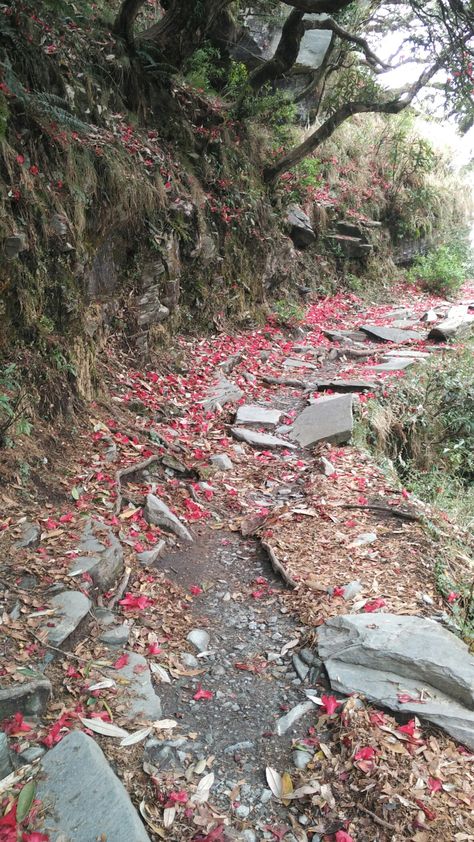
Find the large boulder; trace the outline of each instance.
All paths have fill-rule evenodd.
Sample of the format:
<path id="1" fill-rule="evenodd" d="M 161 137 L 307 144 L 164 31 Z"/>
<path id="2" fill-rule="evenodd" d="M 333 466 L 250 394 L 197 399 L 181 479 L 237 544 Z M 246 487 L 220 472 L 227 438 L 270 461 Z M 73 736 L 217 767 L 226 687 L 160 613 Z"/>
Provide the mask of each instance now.
<path id="1" fill-rule="evenodd" d="M 149 837 L 123 785 L 113 772 L 100 748 L 93 739 L 80 731 L 71 731 L 63 740 L 44 756 L 41 765 L 43 774 L 38 779 L 37 796 L 46 812 L 44 829 L 51 840 L 67 839 L 76 842 L 90 842 L 101 839 L 111 842 L 150 842 Z"/>
<path id="2" fill-rule="evenodd" d="M 474 750 L 474 659 L 465 643 L 434 621 L 420 617 L 379 614 L 375 616 L 359 615 L 348 615 L 331 618 L 318 630 L 318 652 L 324 663 L 333 690 L 348 694 L 356 692 L 365 695 L 368 699 L 392 710 L 416 716 L 440 727 L 458 741 Z"/>
<path id="3" fill-rule="evenodd" d="M 303 249 L 310 245 L 316 238 L 311 222 L 307 214 L 298 205 L 293 205 L 288 208 L 287 217 L 287 223 L 290 231 L 290 235 L 296 248 Z"/>

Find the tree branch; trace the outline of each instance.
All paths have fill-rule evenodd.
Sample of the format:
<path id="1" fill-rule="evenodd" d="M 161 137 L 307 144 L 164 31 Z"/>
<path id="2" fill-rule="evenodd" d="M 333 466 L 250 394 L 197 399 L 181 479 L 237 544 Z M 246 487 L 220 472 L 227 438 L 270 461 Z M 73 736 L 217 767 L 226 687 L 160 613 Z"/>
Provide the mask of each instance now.
<path id="1" fill-rule="evenodd" d="M 355 0 L 283 0 L 284 3 L 306 13 L 333 14 L 347 7 L 352 4 Z"/>
<path id="2" fill-rule="evenodd" d="M 256 69 L 250 74 L 248 82 L 251 89 L 256 92 L 267 83 L 281 77 L 293 67 L 298 57 L 301 41 L 305 32 L 305 26 L 303 22 L 304 12 L 294 9 L 289 15 L 284 24 L 278 45 L 272 58 Z"/>
<path id="3" fill-rule="evenodd" d="M 331 31 L 340 38 L 356 45 L 360 47 L 364 53 L 369 64 L 374 67 L 381 67 L 386 70 L 390 69 L 389 65 L 385 64 L 372 50 L 366 39 L 350 32 L 342 27 L 332 18 L 329 17 L 321 21 L 304 21 L 305 30 L 327 30 Z"/>

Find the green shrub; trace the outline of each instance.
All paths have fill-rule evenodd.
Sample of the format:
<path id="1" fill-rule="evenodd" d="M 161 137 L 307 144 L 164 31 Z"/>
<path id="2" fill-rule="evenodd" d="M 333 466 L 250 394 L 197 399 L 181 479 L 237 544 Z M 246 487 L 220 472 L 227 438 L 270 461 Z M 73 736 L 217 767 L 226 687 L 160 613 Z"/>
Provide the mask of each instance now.
<path id="1" fill-rule="evenodd" d="M 275 322 L 281 326 L 290 327 L 294 327 L 304 319 L 304 310 L 298 304 L 284 300 L 277 300 L 273 306 L 273 317 Z"/>
<path id="2" fill-rule="evenodd" d="M 411 281 L 421 283 L 423 288 L 435 294 L 446 295 L 452 295 L 462 286 L 472 268 L 472 251 L 466 239 L 457 238 L 448 244 L 444 245 L 424 256 L 420 256 L 408 274 Z"/>

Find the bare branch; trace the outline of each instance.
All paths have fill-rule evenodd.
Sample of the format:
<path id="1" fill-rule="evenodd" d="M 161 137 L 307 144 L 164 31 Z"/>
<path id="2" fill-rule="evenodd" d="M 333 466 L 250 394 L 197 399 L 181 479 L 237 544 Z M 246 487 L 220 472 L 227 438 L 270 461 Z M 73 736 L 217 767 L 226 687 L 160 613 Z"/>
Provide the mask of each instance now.
<path id="1" fill-rule="evenodd" d="M 341 26 L 331 18 L 329 17 L 321 21 L 304 21 L 305 30 L 330 30 L 340 38 L 358 46 L 363 50 L 368 62 L 371 66 L 384 68 L 386 70 L 390 69 L 389 65 L 382 61 L 372 50 L 366 40 L 362 37 L 350 32 Z"/>

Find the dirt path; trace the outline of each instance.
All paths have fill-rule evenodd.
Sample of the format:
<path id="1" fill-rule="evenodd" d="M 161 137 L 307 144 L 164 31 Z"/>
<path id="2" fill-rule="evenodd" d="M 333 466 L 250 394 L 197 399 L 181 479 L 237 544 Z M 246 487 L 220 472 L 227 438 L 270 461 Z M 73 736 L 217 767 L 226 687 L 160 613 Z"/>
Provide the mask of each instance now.
<path id="1" fill-rule="evenodd" d="M 5 512 L 1 528 L 5 687 L 25 682 L 38 665 L 53 685 L 53 698 L 29 732 L 5 719 L 14 753 L 53 747 L 86 716 L 109 720 L 132 731 L 150 723 L 150 716 L 130 717 L 126 700 L 134 692 L 133 673 L 121 678 L 130 656 L 143 656 L 134 673 L 151 677 L 167 724 L 152 723 L 148 739 L 124 751 L 107 736 L 91 731 L 144 816 L 150 838 L 207 842 L 270 840 L 343 842 L 472 840 L 467 752 L 430 728 L 403 731 L 393 717 L 375 712 L 356 698 L 346 701 L 331 692 L 316 651 L 317 629 L 331 615 L 386 612 L 431 617 L 447 609 L 436 590 L 430 540 L 422 526 L 416 501 L 354 445 L 319 443 L 313 448 L 297 449 L 287 434 L 301 409 L 341 389 L 354 391 L 355 414 L 362 415 L 367 398 L 378 391 L 388 394 L 404 371 L 377 369 L 389 352 L 440 353 L 423 338 L 382 344 L 359 332 L 360 325 L 389 326 L 408 317 L 392 305 L 373 307 L 339 296 L 309 307 L 305 325 L 291 332 L 271 324 L 247 334 L 192 340 L 180 337 L 156 370 L 136 371 L 111 354 L 108 369 L 111 401 L 94 407 L 75 434 L 74 447 L 65 439 L 62 450 L 51 451 L 49 469 L 40 468 L 41 446 L 28 493 L 13 479 L 3 497 Z M 118 537 L 126 566 L 116 580 L 100 588 L 90 574 L 67 575 L 78 557 L 83 526 L 92 515 L 107 529 L 106 548 Z M 236 402 L 281 410 L 277 429 L 259 431 L 285 437 L 286 446 L 252 447 L 232 434 Z M 75 631 L 55 650 L 45 645 L 55 616 L 49 607 L 52 594 L 65 588 L 86 594 L 92 603 Z M 195 539 L 189 544 L 145 519 L 143 504 L 150 491 L 167 504 Z M 408 318 L 426 335 L 420 315 L 440 303 L 420 296 L 410 301 Z M 112 649 L 104 645 L 100 614 L 102 610 L 124 638 Z M 38 540 L 23 548 L 16 546 L 26 520 L 40 524 Z M 118 505 L 116 471 L 145 462 L 145 467 L 122 478 Z M 203 774 L 213 776 L 206 798 L 195 800 Z M 152 562 L 141 558 L 164 540 L 166 549 Z M 212 406 L 206 403 L 221 378 L 228 382 Z M 340 379 L 372 382 L 374 388 L 334 383 Z M 92 692 L 88 688 L 112 675 L 112 685 Z M 220 470 L 211 458 L 227 457 L 226 470 Z M 348 602 L 343 591 L 350 584 L 355 592 Z M 287 730 L 281 718 L 295 716 Z M 271 547 L 272 565 L 262 543 Z"/>

